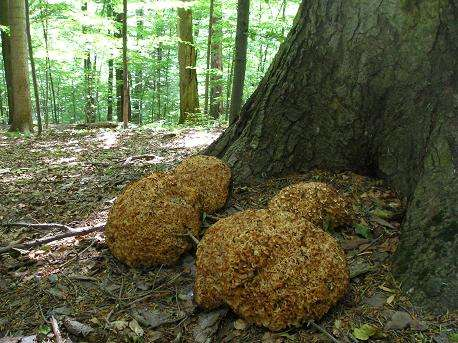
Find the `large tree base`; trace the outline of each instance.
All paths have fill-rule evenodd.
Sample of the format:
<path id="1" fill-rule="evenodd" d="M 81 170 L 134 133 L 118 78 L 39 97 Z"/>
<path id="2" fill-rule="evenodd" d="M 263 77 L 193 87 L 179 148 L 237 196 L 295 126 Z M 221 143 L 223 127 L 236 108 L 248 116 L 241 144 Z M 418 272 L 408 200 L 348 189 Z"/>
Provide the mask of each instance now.
<path id="1" fill-rule="evenodd" d="M 458 5 L 455 0 L 441 1 L 336 1 L 304 0 L 292 30 L 258 88 L 245 105 L 238 121 L 232 125 L 208 148 L 207 153 L 224 158 L 234 170 L 234 182 L 244 183 L 254 179 L 317 168 L 336 170 L 351 170 L 383 177 L 408 200 L 408 210 L 403 224 L 400 246 L 396 254 L 394 271 L 406 291 L 421 304 L 439 310 L 458 309 L 457 240 L 457 223 L 458 185 L 456 174 L 458 163 L 457 137 L 458 133 L 458 61 Z"/>

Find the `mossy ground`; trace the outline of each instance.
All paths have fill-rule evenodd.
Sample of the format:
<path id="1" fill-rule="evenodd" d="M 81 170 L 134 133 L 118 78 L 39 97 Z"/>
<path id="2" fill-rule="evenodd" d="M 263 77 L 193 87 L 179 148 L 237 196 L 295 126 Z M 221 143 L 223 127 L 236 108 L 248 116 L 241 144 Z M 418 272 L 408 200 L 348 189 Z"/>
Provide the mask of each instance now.
<path id="1" fill-rule="evenodd" d="M 180 336 L 182 342 L 193 342 L 200 329 L 199 317 L 203 315 L 191 302 L 195 267 L 192 255 L 186 257 L 175 267 L 161 267 L 146 269 L 129 269 L 110 255 L 101 232 L 57 242 L 27 252 L 19 251 L 0 256 L 0 335 L 26 335 L 49 332 L 51 314 L 58 319 L 64 337 L 69 333 L 61 321 L 64 315 L 91 326 L 96 331 L 86 338 L 73 337 L 73 341 L 112 342 L 130 341 L 171 342 Z M 169 169 L 186 156 L 195 153 L 220 132 L 186 130 L 176 133 L 147 130 L 118 132 L 109 130 L 77 131 L 64 130 L 47 134 L 40 139 L 15 137 L 0 133 L 0 221 L 57 222 L 73 225 L 93 224 L 105 220 L 113 199 L 127 183 L 157 170 Z M 219 218 L 247 208 L 265 208 L 268 202 L 281 188 L 299 181 L 319 181 L 326 182 L 347 193 L 353 194 L 357 200 L 358 226 L 345 228 L 334 235 L 340 241 L 346 252 L 352 275 L 349 293 L 318 324 L 342 342 L 353 341 L 354 329 L 368 323 L 378 329 L 378 340 L 385 342 L 444 342 L 456 328 L 457 317 L 452 314 L 438 317 L 412 306 L 407 295 L 402 293 L 390 272 L 390 259 L 397 245 L 400 222 L 403 218 L 403 202 L 379 181 L 348 173 L 337 174 L 315 171 L 270 180 L 249 186 L 235 187 L 231 207 L 204 220 L 204 228 Z M 305 326 L 273 334 L 254 326 L 245 326 L 229 311 L 221 317 L 213 339 L 217 342 L 327 342 L 326 336 L 315 329 Z M 423 326 L 398 331 L 383 329 L 394 311 L 407 312 Z M 42 232 L 0 226 L 0 245 L 46 235 Z M 155 328 L 147 327 L 154 316 L 163 318 L 166 323 Z M 133 320 L 140 324 L 144 334 L 135 333 Z M 194 138 L 195 144 L 188 144 Z"/>

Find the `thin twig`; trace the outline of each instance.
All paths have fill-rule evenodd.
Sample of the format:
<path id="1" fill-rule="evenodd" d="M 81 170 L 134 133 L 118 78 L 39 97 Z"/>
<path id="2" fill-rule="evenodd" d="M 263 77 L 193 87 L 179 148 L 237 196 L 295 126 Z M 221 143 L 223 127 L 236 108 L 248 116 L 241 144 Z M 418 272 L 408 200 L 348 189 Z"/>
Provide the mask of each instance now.
<path id="1" fill-rule="evenodd" d="M 315 321 L 310 321 L 309 320 L 308 325 L 310 325 L 317 329 L 328 337 L 332 342 L 336 343 L 340 343 L 340 341 L 339 341 L 335 338 L 322 327 L 314 322 Z"/>
<path id="2" fill-rule="evenodd" d="M 187 234 L 193 241 L 197 246 L 199 244 L 199 240 L 193 235 L 191 231 L 190 232 L 188 229 Z"/>
<path id="3" fill-rule="evenodd" d="M 54 334 L 56 341 L 56 343 L 63 343 L 63 341 L 58 325 L 57 320 L 56 320 L 53 315 L 51 318 L 51 322 L 52 330 Z"/>
<path id="4" fill-rule="evenodd" d="M 67 231 L 69 231 L 73 230 L 71 227 L 63 224 L 55 223 L 33 223 L 17 222 L 14 222 L 10 223 L 5 223 L 1 224 L 2 226 L 9 227 L 24 227 L 34 229 L 51 229 L 55 228 L 60 229 Z"/>
<path id="5" fill-rule="evenodd" d="M 15 244 L 11 244 L 4 247 L 0 247 L 0 254 L 8 252 L 15 249 L 26 249 L 38 246 L 62 239 L 72 237 L 85 235 L 94 232 L 103 230 L 106 224 L 104 223 L 93 226 L 89 226 L 85 227 L 75 228 L 68 232 L 63 233 L 49 237 L 44 237 L 33 240 L 28 242 Z"/>

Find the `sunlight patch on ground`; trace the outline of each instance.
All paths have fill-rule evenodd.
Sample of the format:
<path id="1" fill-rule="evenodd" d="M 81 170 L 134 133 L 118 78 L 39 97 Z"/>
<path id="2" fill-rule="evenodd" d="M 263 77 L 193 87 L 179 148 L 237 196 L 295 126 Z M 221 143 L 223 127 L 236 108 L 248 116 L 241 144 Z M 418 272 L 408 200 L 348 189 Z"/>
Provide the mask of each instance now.
<path id="1" fill-rule="evenodd" d="M 196 130 L 191 130 L 182 136 L 180 140 L 175 143 L 180 147 L 189 148 L 194 148 L 202 146 L 206 146 L 213 142 L 219 135 L 219 132 L 212 132 Z"/>
<path id="2" fill-rule="evenodd" d="M 117 144 L 118 140 L 118 133 L 115 131 L 109 130 L 111 131 L 103 131 L 97 134 L 96 138 L 94 138 L 98 141 L 102 142 L 103 144 L 102 148 L 105 149 L 109 149 Z"/>

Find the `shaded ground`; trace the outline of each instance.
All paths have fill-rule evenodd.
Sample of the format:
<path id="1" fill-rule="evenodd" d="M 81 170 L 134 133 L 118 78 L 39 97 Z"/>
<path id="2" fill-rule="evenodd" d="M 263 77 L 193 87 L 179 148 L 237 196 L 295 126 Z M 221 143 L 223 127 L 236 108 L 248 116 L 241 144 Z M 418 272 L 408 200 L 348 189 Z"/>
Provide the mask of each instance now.
<path id="1" fill-rule="evenodd" d="M 274 334 L 253 326 L 248 326 L 229 311 L 222 310 L 208 314 L 200 312 L 192 302 L 192 288 L 195 270 L 193 256 L 185 256 L 178 267 L 140 270 L 130 269 L 116 261 L 107 250 L 102 232 L 64 240 L 26 251 L 17 250 L 9 254 L 0 255 L 0 337 L 38 334 L 44 341 L 53 335 L 49 319 L 53 316 L 57 319 L 64 338 L 70 336 L 73 342 L 113 342 L 130 341 L 159 342 L 189 342 L 210 340 L 216 342 L 326 342 L 330 339 L 316 327 L 305 327 Z M 222 130 L 185 130 L 173 132 L 154 130 L 119 131 L 110 130 L 76 131 L 62 128 L 45 135 L 42 139 L 12 137 L 0 133 L 0 247 L 57 232 L 3 227 L 2 222 L 57 222 L 79 227 L 103 222 L 114 199 L 127 183 L 153 171 L 167 169 L 186 156 L 197 152 L 211 142 Z M 347 253 L 352 275 L 351 287 L 343 301 L 318 323 L 320 328 L 343 342 L 359 341 L 367 334 L 370 340 L 392 342 L 456 342 L 456 317 L 450 314 L 438 317 L 415 310 L 389 273 L 390 256 L 396 248 L 404 204 L 379 181 L 348 173 L 337 174 L 315 171 L 305 175 L 295 175 L 235 189 L 231 207 L 204 221 L 204 227 L 218 219 L 245 208 L 262 208 L 280 188 L 301 180 L 320 180 L 329 182 L 354 198 L 354 205 L 360 216 L 358 224 L 333 234 L 340 240 Z"/>

